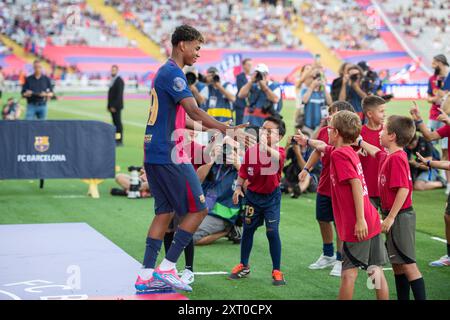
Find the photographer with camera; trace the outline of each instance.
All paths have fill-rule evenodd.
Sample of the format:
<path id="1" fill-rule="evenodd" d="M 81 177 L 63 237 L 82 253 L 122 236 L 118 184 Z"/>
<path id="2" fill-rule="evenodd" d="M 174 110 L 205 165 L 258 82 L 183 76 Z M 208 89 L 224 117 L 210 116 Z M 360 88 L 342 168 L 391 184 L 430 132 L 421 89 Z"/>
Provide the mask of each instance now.
<path id="1" fill-rule="evenodd" d="M 110 193 L 114 196 L 126 196 L 131 199 L 142 198 L 146 198 L 151 197 L 150 191 L 147 180 L 145 171 L 143 167 L 130 166 L 128 168 L 129 174 L 119 173 L 117 174 L 115 179 L 117 183 L 122 188 L 112 188 Z"/>
<path id="2" fill-rule="evenodd" d="M 256 126 L 261 127 L 267 117 L 279 115 L 282 107 L 282 99 L 281 88 L 279 84 L 269 80 L 269 68 L 264 64 L 260 63 L 256 67 L 250 81 L 242 87 L 238 94 L 239 99 L 247 99 L 248 103 L 244 111 L 244 123 L 249 122 L 251 126 Z"/>
<path id="3" fill-rule="evenodd" d="M 243 123 L 244 111 L 246 104 L 246 99 L 241 99 L 237 96 L 241 88 L 250 81 L 251 77 L 252 64 L 252 60 L 250 58 L 242 59 L 242 70 L 244 71 L 236 76 L 236 83 L 237 89 L 236 100 L 234 106 L 236 120 L 235 118 L 235 124 L 238 125 Z"/>
<path id="4" fill-rule="evenodd" d="M 348 68 L 348 72 L 344 74 L 343 79 L 343 84 L 339 96 L 339 100 L 349 102 L 353 107 L 361 119 L 364 117 L 362 109 L 362 99 L 366 97 L 367 93 L 361 88 L 361 84 L 363 76 L 363 70 L 358 65 L 353 65 Z"/>
<path id="5" fill-rule="evenodd" d="M 209 115 L 213 117 L 218 121 L 223 122 L 228 121 L 233 119 L 232 110 L 233 103 L 236 101 L 236 97 L 232 94 L 232 85 L 226 81 L 223 85 L 221 82 L 218 69 L 214 67 L 210 67 L 207 71 L 206 78 L 206 86 L 201 90 L 200 94 L 205 100 L 205 110 Z"/>
<path id="6" fill-rule="evenodd" d="M 193 238 L 196 245 L 205 245 L 210 244 L 222 237 L 229 235 L 229 239 L 236 243 L 240 242 L 241 228 L 239 216 L 241 206 L 233 204 L 233 199 L 234 187 L 241 164 L 240 158 L 238 154 L 237 143 L 229 137 L 225 137 L 221 143 L 215 145 L 211 153 L 211 161 L 198 169 L 197 174 L 202 185 L 203 191 L 205 195 L 208 209 L 208 214 L 202 222 L 194 234 Z"/>
<path id="7" fill-rule="evenodd" d="M 7 103 L 3 106 L 2 111 L 2 119 L 5 120 L 18 120 L 20 117 L 22 112 L 22 108 L 19 104 L 14 98 L 10 97 L 7 101 Z"/>
<path id="8" fill-rule="evenodd" d="M 302 102 L 304 106 L 304 125 L 311 130 L 315 130 L 320 125 L 321 119 L 328 117 L 328 107 L 332 102 L 331 96 L 326 87 L 325 78 L 322 68 L 316 67 L 310 72 L 309 77 L 305 82 L 306 85 L 301 91 Z"/>
<path id="9" fill-rule="evenodd" d="M 292 198 L 297 198 L 302 194 L 306 192 L 316 192 L 322 167 L 321 164 L 315 166 L 302 182 L 298 177 L 300 173 L 304 168 L 309 158 L 314 150 L 308 146 L 301 146 L 294 140 L 293 135 L 287 138 L 286 148 L 286 164 L 283 169 L 284 176 L 282 180 L 282 185 L 284 193 L 290 193 Z M 296 126 L 294 134 L 303 128 Z M 304 135 L 310 137 L 309 132 L 302 131 Z"/>
<path id="10" fill-rule="evenodd" d="M 201 109 L 206 110 L 205 104 L 206 98 L 199 93 L 206 87 L 206 78 L 203 74 L 199 73 L 197 69 L 193 66 L 184 66 L 183 70 L 185 74 L 188 85 L 198 105 Z"/>

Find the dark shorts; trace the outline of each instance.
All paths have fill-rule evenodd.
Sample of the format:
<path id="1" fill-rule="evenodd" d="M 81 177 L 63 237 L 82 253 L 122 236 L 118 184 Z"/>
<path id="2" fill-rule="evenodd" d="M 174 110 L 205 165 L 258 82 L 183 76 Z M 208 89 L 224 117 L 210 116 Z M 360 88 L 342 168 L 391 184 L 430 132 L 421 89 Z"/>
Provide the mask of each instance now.
<path id="1" fill-rule="evenodd" d="M 332 206 L 332 202 L 331 197 L 330 197 L 317 193 L 316 200 L 316 220 L 326 222 L 330 222 L 334 221 L 333 211 Z"/>
<path id="2" fill-rule="evenodd" d="M 447 200 L 445 212 L 447 215 L 450 215 L 450 195 L 449 193 Z"/>
<path id="3" fill-rule="evenodd" d="M 150 190 L 154 198 L 155 208 L 155 214 L 167 213 L 174 212 L 179 215 L 184 215 L 187 213 L 192 213 L 201 211 L 207 208 L 204 194 L 196 172 L 191 164 L 145 164 L 145 169 Z"/>
<path id="4" fill-rule="evenodd" d="M 360 268 L 367 270 L 371 266 L 381 266 L 385 265 L 388 261 L 386 249 L 380 234 L 379 234 L 368 240 L 360 242 L 343 242 L 343 249 L 342 256 L 343 260 L 342 265 L 342 270 L 345 270 L 353 268 Z"/>
<path id="5" fill-rule="evenodd" d="M 369 198 L 372 205 L 376 208 L 379 213 L 381 209 L 381 201 L 380 197 L 371 197 Z"/>
<path id="6" fill-rule="evenodd" d="M 416 216 L 414 209 L 410 208 L 399 211 L 401 212 L 396 217 L 394 222 L 389 232 L 386 236 L 386 246 L 388 253 L 389 259 L 392 264 L 409 264 L 416 263 L 415 242 Z"/>
<path id="7" fill-rule="evenodd" d="M 277 231 L 280 220 L 281 192 L 278 187 L 275 191 L 269 194 L 260 194 L 247 190 L 244 201 L 245 214 L 244 219 L 244 230 L 246 229 L 257 228 L 262 225 L 265 220 L 266 227 Z"/>

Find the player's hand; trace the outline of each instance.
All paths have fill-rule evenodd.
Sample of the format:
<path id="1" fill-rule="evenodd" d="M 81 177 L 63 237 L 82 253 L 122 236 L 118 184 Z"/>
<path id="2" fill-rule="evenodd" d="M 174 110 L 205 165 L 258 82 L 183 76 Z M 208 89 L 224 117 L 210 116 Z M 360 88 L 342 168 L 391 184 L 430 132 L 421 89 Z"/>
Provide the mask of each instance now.
<path id="1" fill-rule="evenodd" d="M 297 133 L 298 134 L 294 136 L 294 140 L 299 144 L 302 146 L 306 146 L 308 138 L 308 137 L 304 135 L 301 131 L 302 130 L 298 130 Z"/>
<path id="2" fill-rule="evenodd" d="M 114 108 L 109 108 L 109 110 L 111 113 L 115 113 L 116 111 L 116 109 Z"/>
<path id="3" fill-rule="evenodd" d="M 249 126 L 249 123 L 245 123 L 237 126 L 234 126 L 228 127 L 233 130 L 233 138 L 239 142 L 244 144 L 246 148 L 247 148 L 251 147 L 257 143 L 256 137 L 250 134 L 245 131 L 245 128 Z"/>
<path id="4" fill-rule="evenodd" d="M 394 219 L 392 217 L 388 216 L 383 221 L 381 226 L 383 234 L 384 233 L 388 233 L 390 230 L 394 222 Z"/>
<path id="5" fill-rule="evenodd" d="M 438 120 L 445 123 L 445 124 L 449 125 L 450 123 L 450 119 L 448 115 L 447 115 L 443 109 L 439 108 L 438 109 L 440 113 L 441 114 L 437 117 L 437 121 Z"/>
<path id="6" fill-rule="evenodd" d="M 306 170 L 302 170 L 299 174 L 298 176 L 298 180 L 303 183 L 306 179 L 309 174 Z"/>
<path id="7" fill-rule="evenodd" d="M 32 95 L 32 91 L 30 90 L 26 90 L 23 95 L 25 97 L 31 97 Z"/>
<path id="8" fill-rule="evenodd" d="M 355 235 L 359 241 L 362 241 L 367 237 L 368 233 L 368 227 L 366 222 L 365 219 L 364 219 L 356 221 L 355 230 L 354 236 Z"/>
<path id="9" fill-rule="evenodd" d="M 236 189 L 233 195 L 233 204 L 236 205 L 239 203 L 239 197 L 244 197 L 244 194 L 242 190 L 242 187 L 236 187 Z"/>
<path id="10" fill-rule="evenodd" d="M 418 121 L 422 119 L 420 113 L 417 103 L 414 101 L 413 100 L 413 105 L 410 109 L 410 113 L 414 121 Z"/>

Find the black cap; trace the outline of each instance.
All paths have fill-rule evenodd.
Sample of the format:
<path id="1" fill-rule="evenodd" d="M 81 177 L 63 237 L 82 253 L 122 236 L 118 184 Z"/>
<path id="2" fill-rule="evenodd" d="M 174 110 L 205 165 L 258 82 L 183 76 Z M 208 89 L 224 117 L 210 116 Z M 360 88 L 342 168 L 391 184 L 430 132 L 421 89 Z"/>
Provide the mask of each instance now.
<path id="1" fill-rule="evenodd" d="M 211 66 L 213 67 L 209 67 L 207 70 L 207 73 L 212 73 L 216 74 L 220 72 L 219 71 L 216 67 Z"/>
<path id="2" fill-rule="evenodd" d="M 437 55 L 433 58 L 433 59 L 442 63 L 447 66 L 449 66 L 449 64 L 445 55 L 441 54 Z"/>
<path id="3" fill-rule="evenodd" d="M 370 69 L 370 68 L 367 62 L 365 61 L 361 61 L 356 64 L 364 70 L 362 71 L 366 71 Z"/>

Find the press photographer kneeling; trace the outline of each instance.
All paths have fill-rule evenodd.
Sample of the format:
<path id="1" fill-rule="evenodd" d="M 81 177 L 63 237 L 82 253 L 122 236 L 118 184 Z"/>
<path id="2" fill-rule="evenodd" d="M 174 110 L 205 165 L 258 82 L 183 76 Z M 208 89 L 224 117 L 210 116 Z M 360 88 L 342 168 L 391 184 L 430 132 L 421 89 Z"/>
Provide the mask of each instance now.
<path id="1" fill-rule="evenodd" d="M 237 152 L 236 143 L 230 137 L 225 137 L 222 142 L 214 147 L 211 157 L 211 162 L 200 167 L 197 171 L 206 199 L 208 210 L 208 214 L 200 225 L 193 237 L 195 245 L 205 245 L 210 244 L 222 237 L 229 235 L 229 239 L 235 243 L 239 243 L 241 232 L 240 209 L 240 205 L 234 205 L 232 199 L 234 191 L 234 187 L 241 164 L 240 158 Z"/>

